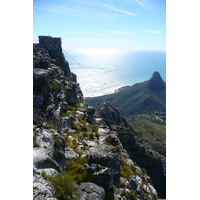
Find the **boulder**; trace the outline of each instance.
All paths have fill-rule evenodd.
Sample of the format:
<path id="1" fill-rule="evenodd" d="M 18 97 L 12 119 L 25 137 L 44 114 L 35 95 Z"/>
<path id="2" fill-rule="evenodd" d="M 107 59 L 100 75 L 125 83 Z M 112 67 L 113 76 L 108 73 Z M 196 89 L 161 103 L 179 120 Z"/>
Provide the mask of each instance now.
<path id="1" fill-rule="evenodd" d="M 37 147 L 33 149 L 33 164 L 36 168 L 40 169 L 49 168 L 53 168 L 57 170 L 59 172 L 63 171 L 62 170 L 62 169 L 58 163 L 55 159 L 52 152 L 47 149 L 41 147 Z"/>
<path id="2" fill-rule="evenodd" d="M 94 107 L 88 106 L 87 111 L 87 122 L 92 124 L 96 121 L 94 120 L 95 108 Z"/>
<path id="3" fill-rule="evenodd" d="M 100 166 L 110 167 L 110 168 L 119 170 L 119 169 L 121 162 L 120 158 L 116 151 L 114 147 L 106 145 L 102 144 L 104 145 L 99 145 L 94 148 L 91 148 L 88 159 L 88 163 L 90 164 L 94 163 L 102 165 Z"/>
<path id="4" fill-rule="evenodd" d="M 79 197 L 79 200 L 104 200 L 105 198 L 105 192 L 103 188 L 93 183 L 85 182 L 83 184 L 82 182 L 79 188 L 80 193 L 81 193 Z"/>
<path id="5" fill-rule="evenodd" d="M 98 145 L 98 146 L 91 148 L 88 157 L 88 161 L 89 165 L 95 164 L 102 166 L 97 168 L 94 168 L 93 172 L 92 170 L 90 170 L 94 179 L 94 182 L 103 187 L 107 194 L 108 195 L 112 198 L 114 197 L 113 188 L 113 184 L 118 182 L 120 175 L 120 168 L 121 160 L 114 147 L 105 145 Z"/>
<path id="6" fill-rule="evenodd" d="M 48 150 L 53 154 L 53 159 L 59 164 L 62 169 L 64 169 L 65 161 L 65 140 L 63 136 L 59 134 L 55 131 L 46 129 L 42 127 L 40 127 L 35 129 L 34 134 L 35 141 L 38 146 Z M 48 155 L 50 155 L 49 152 Z"/>
<path id="7" fill-rule="evenodd" d="M 77 101 L 78 100 L 82 98 L 83 96 L 82 92 L 79 87 L 79 86 L 76 82 L 72 82 L 71 84 L 66 87 L 65 86 L 66 93 L 66 97 L 65 97 L 67 102 L 70 104 L 75 104 Z"/>
<path id="8" fill-rule="evenodd" d="M 94 179 L 94 182 L 99 185 L 103 187 L 107 193 L 112 193 L 113 188 L 113 184 L 118 182 L 116 181 L 118 181 L 120 176 L 120 172 L 118 170 L 106 167 L 101 167 L 101 169 L 99 171 L 97 170 L 92 174 Z"/>
<path id="9" fill-rule="evenodd" d="M 108 125 L 110 129 L 111 127 L 111 125 L 116 124 L 120 124 L 121 122 L 120 112 L 111 104 L 107 102 L 108 103 L 102 103 L 98 104 L 98 106 L 96 110 L 95 116 L 98 117 L 103 118 L 106 123 L 107 127 Z"/>
<path id="10" fill-rule="evenodd" d="M 33 200 L 42 200 L 50 198 L 53 200 L 53 199 L 56 200 L 56 198 L 53 198 L 54 194 L 55 194 L 55 190 L 53 186 L 45 179 L 40 175 L 38 174 L 34 174 L 33 179 Z"/>
<path id="11" fill-rule="evenodd" d="M 65 155 L 66 159 L 70 159 L 75 160 L 80 156 L 75 152 L 74 151 L 72 148 L 65 148 Z"/>

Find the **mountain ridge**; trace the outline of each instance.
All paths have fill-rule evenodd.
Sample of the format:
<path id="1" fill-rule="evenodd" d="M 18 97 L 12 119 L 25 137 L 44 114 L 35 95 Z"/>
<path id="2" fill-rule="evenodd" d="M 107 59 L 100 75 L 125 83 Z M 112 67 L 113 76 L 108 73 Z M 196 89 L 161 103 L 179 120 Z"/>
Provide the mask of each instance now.
<path id="1" fill-rule="evenodd" d="M 120 114 L 118 110 L 110 103 L 101 103 L 95 108 L 88 105 L 85 101 L 80 87 L 77 82 L 76 75 L 71 72 L 68 62 L 64 58 L 62 53 L 53 57 L 49 54 L 48 49 L 43 48 L 38 44 L 34 44 L 33 47 L 33 173 L 33 199 L 74 199 L 86 200 L 94 198 L 98 200 L 114 199 L 118 200 L 123 199 L 156 199 L 159 197 L 165 198 L 166 192 L 165 157 L 152 149 L 139 132 L 135 131 Z M 66 192 L 62 181 L 72 184 L 79 191 L 75 196 Z M 71 178 L 76 182 L 70 182 Z"/>
<path id="2" fill-rule="evenodd" d="M 162 111 L 166 109 L 166 82 L 164 82 L 160 76 L 159 72 L 154 72 L 150 80 L 145 81 L 140 83 L 137 83 L 132 86 L 127 86 L 120 88 L 119 88 L 118 92 L 111 94 L 95 97 L 89 97 L 85 98 L 85 101 L 90 105 L 95 107 L 98 103 L 107 101 L 111 103 L 120 110 L 121 114 L 125 116 L 136 115 L 134 114 L 152 113 L 152 112 L 157 110 Z"/>

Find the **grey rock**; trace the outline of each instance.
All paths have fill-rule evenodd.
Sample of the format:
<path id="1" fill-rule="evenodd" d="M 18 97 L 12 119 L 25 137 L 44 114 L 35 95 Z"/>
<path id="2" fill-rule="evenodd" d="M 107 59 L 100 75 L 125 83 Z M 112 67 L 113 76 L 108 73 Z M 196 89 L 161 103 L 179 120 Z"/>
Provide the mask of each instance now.
<path id="1" fill-rule="evenodd" d="M 54 194 L 55 194 L 55 190 L 53 186 L 46 180 L 40 175 L 36 174 L 33 177 L 33 199 L 36 200 L 43 200 L 49 198 L 53 198 Z"/>
<path id="2" fill-rule="evenodd" d="M 121 119 L 119 111 L 111 104 L 107 102 L 108 103 L 104 103 L 98 104 L 98 106 L 96 110 L 95 116 L 98 117 L 103 118 L 106 123 L 106 125 L 108 125 L 111 129 L 111 125 L 116 124 L 114 125 L 119 124 L 121 123 Z"/>
<path id="3" fill-rule="evenodd" d="M 63 102 L 63 112 L 69 111 L 68 110 L 68 103 L 67 102 Z"/>
<path id="4" fill-rule="evenodd" d="M 102 167 L 99 171 L 95 171 L 93 174 L 94 180 L 94 182 L 101 186 L 106 190 L 104 191 L 108 191 L 112 189 L 114 182 L 115 184 L 118 180 L 120 175 L 120 172 L 118 170 L 109 168 L 107 167 Z"/>
<path id="5" fill-rule="evenodd" d="M 65 87 L 66 91 L 66 101 L 70 104 L 75 104 L 79 98 L 82 98 L 83 94 L 82 96 L 82 92 L 77 84 L 78 83 L 73 82 L 67 87 Z"/>
<path id="6" fill-rule="evenodd" d="M 123 148 L 121 143 L 117 136 L 116 137 L 116 133 L 112 133 L 108 135 L 107 135 L 105 139 L 105 141 L 110 143 L 111 145 L 116 146 L 118 145 L 120 148 Z"/>
<path id="7" fill-rule="evenodd" d="M 94 163 L 102 165 L 100 166 L 110 167 L 110 168 L 119 170 L 119 169 L 121 162 L 120 158 L 116 151 L 114 147 L 105 145 L 99 145 L 94 148 L 91 148 L 88 159 L 88 163 L 90 164 Z"/>
<path id="8" fill-rule="evenodd" d="M 42 127 L 39 128 L 38 128 L 34 131 L 34 135 L 36 143 L 41 147 L 43 147 L 48 150 L 53 154 L 53 159 L 55 159 L 58 164 L 59 164 L 62 169 L 64 169 L 65 161 L 65 149 L 64 151 L 65 145 L 65 140 L 63 136 L 59 134 L 55 131 L 51 130 L 48 130 Z"/>
<path id="9" fill-rule="evenodd" d="M 58 171 L 53 168 L 47 168 L 45 169 L 37 169 L 37 172 L 42 175 L 43 170 L 44 171 L 46 175 L 52 177 L 58 174 Z"/>
<path id="10" fill-rule="evenodd" d="M 110 129 L 116 131 L 118 135 L 118 137 L 124 148 L 128 153 L 131 159 L 137 163 L 141 167 L 145 168 L 148 174 L 151 178 L 151 180 L 160 198 L 166 198 L 166 158 L 162 155 L 155 151 L 151 149 L 151 147 L 144 139 L 141 133 L 136 131 L 128 124 L 124 118 L 119 116 L 119 111 L 115 108 L 109 103 L 102 103 L 98 105 L 96 111 L 95 116 L 103 119 Z"/>
<path id="11" fill-rule="evenodd" d="M 132 176 L 129 181 L 129 188 L 133 191 L 134 191 L 139 187 L 141 182 L 139 182 L 137 178 L 134 176 Z"/>
<path id="12" fill-rule="evenodd" d="M 82 120 L 85 115 L 84 112 L 78 111 L 76 111 L 77 117 L 80 117 Z"/>
<path id="13" fill-rule="evenodd" d="M 52 152 L 47 149 L 41 147 L 37 147 L 33 149 L 33 164 L 36 168 L 40 169 L 49 168 L 53 168 L 57 170 L 59 172 L 63 171 L 62 170 L 60 166 L 56 160 L 55 159 Z"/>
<path id="14" fill-rule="evenodd" d="M 116 151 L 114 147 L 105 145 L 98 145 L 97 147 L 91 148 L 88 157 L 88 161 L 89 165 L 96 164 L 102 165 L 100 169 L 95 169 L 94 173 L 92 175 L 94 179 L 94 182 L 103 187 L 107 194 L 112 198 L 114 198 L 113 188 L 113 184 L 118 182 L 120 175 L 120 169 L 121 160 Z"/>
<path id="15" fill-rule="evenodd" d="M 53 133 L 48 130 L 41 127 L 42 128 L 38 128 L 35 132 L 34 135 L 36 139 L 36 143 L 41 147 L 46 147 L 48 150 L 53 152 L 54 148 L 54 142 Z"/>
<path id="16" fill-rule="evenodd" d="M 97 164 L 93 164 L 90 166 L 87 164 L 84 165 L 87 173 L 92 175 L 97 169 L 98 172 L 101 168 L 101 165 Z"/>
<path id="17" fill-rule="evenodd" d="M 105 198 L 105 192 L 103 188 L 93 183 L 88 183 L 84 182 L 83 184 L 82 182 L 79 188 L 79 190 L 81 194 L 79 198 L 79 200 L 104 200 Z"/>
<path id="18" fill-rule="evenodd" d="M 94 107 L 88 106 L 87 111 L 87 119 L 88 123 L 94 124 L 93 123 L 96 121 L 94 120 L 95 108 Z"/>
<path id="19" fill-rule="evenodd" d="M 71 159 L 75 160 L 80 156 L 75 152 L 74 152 L 72 148 L 65 148 L 65 155 L 66 159 Z"/>

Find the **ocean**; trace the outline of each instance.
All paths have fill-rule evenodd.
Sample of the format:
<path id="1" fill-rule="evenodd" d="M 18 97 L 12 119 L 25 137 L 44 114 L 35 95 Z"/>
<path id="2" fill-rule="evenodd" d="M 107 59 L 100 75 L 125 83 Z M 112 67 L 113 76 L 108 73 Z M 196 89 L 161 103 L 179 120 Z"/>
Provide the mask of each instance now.
<path id="1" fill-rule="evenodd" d="M 85 97 L 92 97 L 99 96 L 112 93 L 118 89 L 124 86 L 133 85 L 150 79 L 154 71 L 158 71 L 165 82 L 166 80 L 166 51 L 127 51 L 112 49 L 83 49 L 81 50 L 64 50 L 64 54 L 66 59 L 69 63 L 71 71 L 77 75 L 77 82 L 79 83 L 84 96 Z"/>

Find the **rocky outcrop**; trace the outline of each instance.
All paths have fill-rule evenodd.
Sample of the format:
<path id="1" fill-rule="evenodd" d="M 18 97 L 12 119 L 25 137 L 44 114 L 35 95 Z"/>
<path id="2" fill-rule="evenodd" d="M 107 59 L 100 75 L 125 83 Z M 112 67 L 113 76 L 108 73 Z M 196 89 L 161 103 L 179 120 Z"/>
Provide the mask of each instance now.
<path id="1" fill-rule="evenodd" d="M 88 183 L 84 182 L 86 183 L 81 183 L 80 188 L 79 186 L 80 195 L 79 200 L 87 200 L 91 199 L 92 200 L 92 199 L 99 200 L 104 200 L 105 198 L 105 192 L 103 188 L 93 183 Z"/>
<path id="2" fill-rule="evenodd" d="M 94 148 L 91 148 L 91 149 L 88 156 L 88 164 L 91 165 L 91 166 L 93 170 L 91 170 L 88 166 L 89 169 L 85 169 L 88 171 L 90 170 L 89 174 L 90 173 L 94 178 L 94 182 L 103 187 L 108 194 L 109 192 L 111 197 L 112 196 L 113 190 L 113 185 L 119 181 L 120 173 L 120 168 L 121 160 L 115 148 L 112 146 L 105 145 L 103 144 L 104 145 L 99 145 Z"/>
<path id="3" fill-rule="evenodd" d="M 78 83 L 76 81 L 76 75 L 71 72 L 68 64 L 63 55 L 58 60 L 52 59 L 48 53 L 48 51 L 44 49 L 39 47 L 40 46 L 34 43 L 33 50 L 33 61 L 34 65 L 33 72 L 33 101 L 34 117 L 38 122 L 44 126 L 48 125 L 55 129 L 59 132 L 61 132 L 61 128 L 62 124 L 61 120 L 64 108 L 66 111 L 66 106 L 69 104 L 75 104 L 79 100 L 83 100 L 83 95 Z"/>
<path id="4" fill-rule="evenodd" d="M 119 140 L 120 140 L 124 148 L 125 148 L 132 159 L 132 160 L 136 161 L 138 165 L 146 169 L 159 196 L 163 198 L 166 198 L 166 160 L 164 156 L 153 150 L 152 149 L 150 145 L 144 140 L 141 133 L 137 132 L 129 125 L 128 124 L 124 118 L 119 116 L 119 111 L 115 108 L 109 103 L 102 103 L 97 106 L 96 116 L 98 117 L 102 117 L 104 120 L 106 124 L 108 124 L 111 129 L 112 130 L 117 132 Z M 113 120 L 110 120 L 110 116 L 112 116 L 111 119 Z"/>
<path id="5" fill-rule="evenodd" d="M 154 154 L 151 156 L 146 152 L 146 147 L 139 146 L 142 144 L 142 139 L 139 133 L 133 131 L 115 107 L 107 103 L 99 105 L 97 109 L 89 106 L 85 103 L 79 84 L 76 81 L 76 76 L 70 70 L 67 62 L 62 55 L 57 59 L 51 57 L 47 50 L 43 49 L 38 45 L 34 45 L 33 72 L 33 137 L 33 160 L 34 184 L 33 199 L 56 199 L 55 196 L 59 199 L 58 191 L 52 186 L 51 182 L 54 178 L 59 177 L 61 181 L 66 177 L 71 177 L 75 182 L 75 186 L 79 188 L 76 198 L 83 200 L 90 199 L 104 200 L 107 199 L 115 200 L 126 199 L 157 199 L 157 193 L 151 183 L 151 179 L 148 175 L 150 170 L 147 169 L 148 174 L 133 162 L 135 161 L 140 165 L 139 156 L 143 156 L 151 162 L 150 156 L 154 158 Z M 68 198 L 64 187 L 59 195 Z M 62 184 L 58 186 L 62 188 Z M 159 154 L 157 159 L 159 161 Z"/>
<path id="6" fill-rule="evenodd" d="M 55 190 L 51 184 L 45 179 L 40 175 L 38 174 L 34 174 L 33 179 L 33 200 L 41 200 L 48 199 L 55 200 L 57 199 L 53 197 L 55 193 Z"/>

